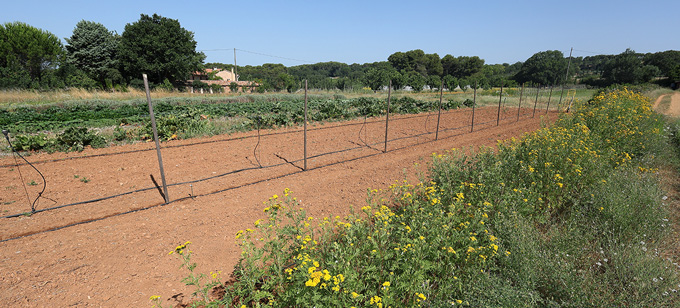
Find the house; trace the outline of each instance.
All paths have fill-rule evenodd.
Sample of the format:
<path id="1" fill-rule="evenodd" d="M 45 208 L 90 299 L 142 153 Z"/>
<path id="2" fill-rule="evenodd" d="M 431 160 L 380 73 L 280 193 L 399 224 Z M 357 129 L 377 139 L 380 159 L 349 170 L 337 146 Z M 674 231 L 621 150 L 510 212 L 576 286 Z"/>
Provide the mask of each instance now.
<path id="1" fill-rule="evenodd" d="M 212 69 L 205 69 L 205 71 L 198 71 L 193 73 L 187 83 L 187 89 L 193 93 L 194 91 L 192 83 L 197 80 L 210 85 L 215 84 L 220 85 L 225 93 L 231 92 L 231 83 L 236 82 L 239 88 L 237 92 L 247 92 L 251 92 L 260 85 L 251 81 L 239 81 L 237 76 L 234 72 L 232 67 L 232 70 Z M 215 80 L 210 80 L 209 76 L 212 72 L 217 79 Z M 200 89 L 200 93 L 203 93 L 203 89 Z M 212 89 L 209 90 L 212 94 Z"/>

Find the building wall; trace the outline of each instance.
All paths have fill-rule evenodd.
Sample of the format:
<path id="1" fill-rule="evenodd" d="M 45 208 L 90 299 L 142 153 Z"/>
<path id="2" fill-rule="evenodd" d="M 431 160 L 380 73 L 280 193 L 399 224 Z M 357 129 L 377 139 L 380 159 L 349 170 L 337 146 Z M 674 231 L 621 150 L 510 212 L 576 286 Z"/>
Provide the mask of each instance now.
<path id="1" fill-rule="evenodd" d="M 237 80 L 233 71 L 228 71 L 224 70 L 219 72 L 215 75 L 220 77 L 225 81 L 229 81 L 229 82 Z"/>

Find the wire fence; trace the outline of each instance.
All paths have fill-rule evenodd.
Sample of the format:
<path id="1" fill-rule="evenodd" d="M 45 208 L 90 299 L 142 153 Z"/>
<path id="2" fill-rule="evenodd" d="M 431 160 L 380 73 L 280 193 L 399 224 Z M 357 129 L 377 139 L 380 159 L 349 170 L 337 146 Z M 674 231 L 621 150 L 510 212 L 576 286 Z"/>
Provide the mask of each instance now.
<path id="1" fill-rule="evenodd" d="M 48 186 L 44 192 L 36 193 L 39 185 L 30 182 L 26 193 L 38 197 L 31 203 L 31 197 L 23 197 L 19 190 L 31 176 L 16 177 L 17 171 L 28 170 L 29 160 L 1 165 L 0 179 L 4 180 L 6 194 L 1 198 L 4 224 L 0 224 L 0 242 L 40 233 L 136 212 L 175 202 L 216 194 L 304 172 L 411 148 L 438 140 L 450 138 L 547 114 L 557 104 L 548 88 L 523 88 L 518 105 L 507 101 L 508 95 L 500 91 L 497 106 L 478 107 L 476 94 L 472 106 L 463 108 L 405 115 L 366 116 L 356 121 L 308 125 L 306 120 L 303 127 L 290 127 L 277 130 L 260 130 L 229 136 L 221 136 L 200 142 L 188 140 L 156 147 L 141 144 L 130 150 L 105 149 L 108 153 L 34 161 L 35 171 L 41 170 L 46 175 L 42 184 Z M 16 221 L 24 216 L 41 214 L 54 211 L 54 218 L 45 223 L 16 231 Z M 71 213 L 79 218 L 74 220 L 67 218 Z M 159 175 L 170 180 L 156 181 Z M 389 110 L 389 94 L 384 107 Z M 168 174 L 159 174 L 158 169 L 164 169 Z M 149 151 L 158 150 L 156 158 Z M 160 153 L 165 159 L 165 167 Z"/>

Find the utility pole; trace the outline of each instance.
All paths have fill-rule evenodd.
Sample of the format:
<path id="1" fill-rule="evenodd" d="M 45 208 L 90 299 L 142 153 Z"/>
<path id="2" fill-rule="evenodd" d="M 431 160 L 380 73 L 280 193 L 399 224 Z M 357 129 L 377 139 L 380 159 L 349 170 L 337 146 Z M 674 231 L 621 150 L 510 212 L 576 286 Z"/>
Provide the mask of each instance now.
<path id="1" fill-rule="evenodd" d="M 235 77 L 234 75 L 236 81 L 238 81 L 237 67 L 236 60 L 236 48 L 234 48 L 234 73 Z"/>

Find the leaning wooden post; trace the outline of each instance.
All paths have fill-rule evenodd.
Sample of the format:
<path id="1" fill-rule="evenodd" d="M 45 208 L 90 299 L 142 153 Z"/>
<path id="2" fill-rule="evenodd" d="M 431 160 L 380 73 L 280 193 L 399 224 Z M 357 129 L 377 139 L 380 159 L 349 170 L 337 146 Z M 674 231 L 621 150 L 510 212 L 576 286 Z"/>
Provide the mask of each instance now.
<path id="1" fill-rule="evenodd" d="M 500 113 L 502 100 L 503 86 L 501 85 L 500 93 L 499 98 L 498 112 L 497 119 L 497 126 L 499 126 L 500 117 Z"/>
<path id="2" fill-rule="evenodd" d="M 304 166 L 303 170 L 307 170 L 307 132 L 308 112 L 308 102 L 307 98 L 308 82 L 309 81 L 305 80 L 305 85 L 304 106 Z"/>
<path id="3" fill-rule="evenodd" d="M 385 136 L 384 151 L 386 154 L 387 150 L 388 134 L 389 116 L 390 112 L 391 92 L 391 87 L 392 83 L 390 79 L 389 84 L 388 91 L 387 110 L 386 120 L 385 131 Z"/>
<path id="4" fill-rule="evenodd" d="M 474 128 L 475 111 L 476 105 L 476 97 L 477 85 L 477 81 L 475 81 L 475 86 L 473 94 L 472 118 L 471 125 L 471 132 L 473 132 Z"/>
<path id="5" fill-rule="evenodd" d="M 540 84 L 539 85 L 538 83 L 536 96 L 535 103 L 533 110 L 532 118 L 535 117 L 536 109 L 537 107 L 538 97 L 539 99 Z"/>
<path id="6" fill-rule="evenodd" d="M 525 86 L 525 85 L 523 82 L 520 94 L 520 97 L 518 106 L 517 121 L 519 121 L 521 107 L 522 97 L 523 99 L 523 94 Z"/>
<path id="7" fill-rule="evenodd" d="M 440 88 L 440 96 L 438 112 L 437 125 L 436 131 L 435 140 L 438 140 L 438 135 L 440 124 L 440 120 L 442 107 L 443 93 L 443 79 Z"/>
<path id="8" fill-rule="evenodd" d="M 150 93 L 147 76 L 146 74 L 143 74 L 143 78 L 146 94 L 149 110 L 151 120 L 152 128 L 156 149 L 159 165 L 163 187 L 164 197 L 166 205 L 170 200 L 168 193 L 161 153 L 160 149 L 160 145 L 158 136 L 156 122 L 151 100 Z"/>

